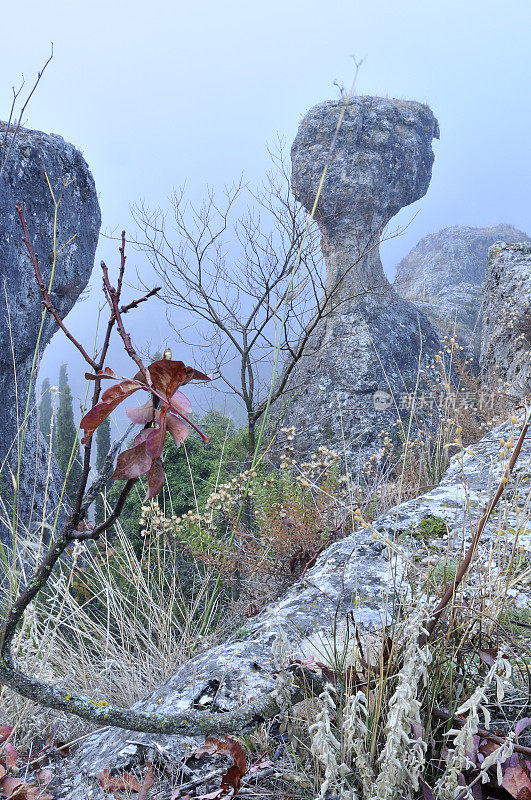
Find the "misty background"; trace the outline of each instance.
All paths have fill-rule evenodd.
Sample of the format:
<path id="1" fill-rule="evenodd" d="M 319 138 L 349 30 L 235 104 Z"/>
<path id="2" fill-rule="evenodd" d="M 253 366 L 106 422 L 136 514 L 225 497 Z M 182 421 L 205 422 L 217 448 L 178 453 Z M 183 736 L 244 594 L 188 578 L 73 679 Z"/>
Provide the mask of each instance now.
<path id="1" fill-rule="evenodd" d="M 524 0 L 508 0 L 503 4 L 486 0 L 431 2 L 375 0 L 248 3 L 236 0 L 187 3 L 156 0 L 150 3 L 95 0 L 88 5 L 55 0 L 45 4 L 30 0 L 23 5 L 5 4 L 1 11 L 0 85 L 1 119 L 8 117 L 13 85 L 18 86 L 23 72 L 28 89 L 54 46 L 54 54 L 22 123 L 27 127 L 61 135 L 81 150 L 95 178 L 102 214 L 102 226 L 96 264 L 86 295 L 66 319 L 73 332 L 90 346 L 101 297 L 99 260 L 104 259 L 113 273 L 119 262 L 116 239 L 123 227 L 133 239 L 138 233 L 129 207 L 136 202 L 168 210 L 171 191 L 185 182 L 187 198 L 199 204 L 208 184 L 219 191 L 242 176 L 249 184 L 259 184 L 270 165 L 267 149 L 280 135 L 288 151 L 302 117 L 313 104 L 339 95 L 336 83 L 349 89 L 354 75 L 353 56 L 364 61 L 357 78 L 356 93 L 416 100 L 429 104 L 439 121 L 441 138 L 433 143 L 435 154 L 432 180 L 426 197 L 397 214 L 390 228 L 403 227 L 403 234 L 384 243 L 380 249 L 386 274 L 392 279 L 396 265 L 424 235 L 451 225 L 487 226 L 506 222 L 531 232 L 529 193 L 531 109 L 529 101 L 531 6 Z M 155 351 L 171 345 L 174 357 L 190 362 L 191 353 L 176 343 L 166 323 L 164 305 L 152 301 L 125 317 L 136 345 Z M 44 354 L 40 375 L 56 383 L 60 364 L 66 360 L 74 399 L 85 397 L 84 363 L 64 336 L 56 335 Z M 188 394 L 199 412 L 213 405 L 238 417 L 237 404 L 210 391 L 188 387 Z M 129 283 L 158 283 L 144 255 L 128 248 Z M 133 374 L 119 344 L 108 361 L 119 374 Z M 138 294 L 131 288 L 124 296 L 125 303 Z"/>

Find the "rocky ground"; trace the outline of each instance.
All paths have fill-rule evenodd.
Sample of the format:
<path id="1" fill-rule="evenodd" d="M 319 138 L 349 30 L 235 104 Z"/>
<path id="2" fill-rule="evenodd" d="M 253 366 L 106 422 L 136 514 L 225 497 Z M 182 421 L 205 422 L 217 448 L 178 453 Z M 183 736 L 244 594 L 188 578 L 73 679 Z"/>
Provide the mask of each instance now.
<path id="1" fill-rule="evenodd" d="M 433 575 L 440 581 L 458 560 L 471 537 L 474 527 L 502 477 L 510 450 L 500 444 L 516 438 L 519 426 L 508 421 L 488 434 L 480 442 L 456 453 L 438 488 L 394 508 L 373 523 L 331 546 L 308 573 L 281 598 L 254 618 L 230 640 L 190 660 L 172 678 L 135 707 L 169 713 L 203 703 L 205 707 L 223 711 L 273 689 L 275 683 L 272 645 L 283 631 L 293 656 L 322 656 L 325 641 L 330 642 L 335 624 L 343 622 L 350 611 L 360 628 L 369 631 L 379 630 L 388 616 L 393 585 L 415 565 L 426 573 L 431 562 Z M 93 734 L 57 771 L 58 798 L 65 800 L 103 800 L 104 796 L 97 777 L 102 770 L 128 770 L 149 761 L 155 764 L 167 783 L 168 771 L 177 774 L 182 765 L 188 781 L 195 761 L 187 761 L 191 752 L 202 742 L 198 737 L 157 736 L 113 729 Z M 517 552 L 520 565 L 531 555 L 531 527 L 529 499 L 531 480 L 531 440 L 528 436 L 499 506 L 487 525 L 477 554 L 476 568 L 466 590 L 470 595 L 483 592 L 485 610 L 491 601 L 486 580 L 487 565 L 491 586 L 507 567 L 509 554 Z M 529 586 L 519 585 L 516 570 L 514 585 L 509 588 L 514 613 L 529 606 Z"/>

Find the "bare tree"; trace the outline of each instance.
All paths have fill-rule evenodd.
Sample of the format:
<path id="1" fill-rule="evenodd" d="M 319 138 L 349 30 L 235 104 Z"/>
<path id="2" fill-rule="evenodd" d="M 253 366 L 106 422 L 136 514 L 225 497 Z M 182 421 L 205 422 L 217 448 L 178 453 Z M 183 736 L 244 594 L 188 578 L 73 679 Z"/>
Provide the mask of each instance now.
<path id="1" fill-rule="evenodd" d="M 178 338 L 208 354 L 204 370 L 213 370 L 225 389 L 240 398 L 245 408 L 248 427 L 250 457 L 255 453 L 257 425 L 269 405 L 277 401 L 290 383 L 296 365 L 307 351 L 316 326 L 348 298 L 340 290 L 350 273 L 381 241 L 381 231 L 369 233 L 366 241 L 358 244 L 354 261 L 334 282 L 327 281 L 317 225 L 311 222 L 304 208 L 293 198 L 289 171 L 280 149 L 272 158 L 275 169 L 269 173 L 259 191 L 254 192 L 240 182 L 227 190 L 220 201 L 210 189 L 201 208 L 187 204 L 183 188 L 172 196 L 172 216 L 139 204 L 132 211 L 142 232 L 137 244 L 145 252 L 163 284 L 162 299 L 167 303 L 169 323 Z M 183 330 L 182 315 L 172 325 L 172 309 L 183 310 L 192 321 L 193 335 Z M 388 291 L 382 286 L 365 286 L 362 293 Z M 238 209 L 246 199 L 249 209 L 238 217 Z"/>

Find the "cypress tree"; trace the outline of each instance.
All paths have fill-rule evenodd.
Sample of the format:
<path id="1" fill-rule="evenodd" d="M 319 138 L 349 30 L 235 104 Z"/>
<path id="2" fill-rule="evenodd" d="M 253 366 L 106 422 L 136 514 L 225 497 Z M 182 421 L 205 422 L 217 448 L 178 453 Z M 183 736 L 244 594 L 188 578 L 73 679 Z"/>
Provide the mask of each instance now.
<path id="1" fill-rule="evenodd" d="M 111 443 L 111 436 L 110 421 L 108 417 L 98 427 L 96 433 L 96 468 L 99 474 L 103 466 L 110 449 Z M 97 525 L 104 520 L 104 502 L 102 496 L 98 495 L 96 502 L 95 520 Z"/>
<path id="2" fill-rule="evenodd" d="M 73 407 L 71 391 L 68 382 L 67 367 L 64 363 L 60 368 L 59 379 L 59 402 L 56 419 L 54 441 L 54 453 L 60 468 L 66 477 L 68 471 L 66 486 L 66 494 L 71 503 L 75 497 L 82 469 L 78 436 L 78 430 L 74 421 Z M 74 452 L 69 472 L 68 468 L 73 447 Z"/>
<path id="3" fill-rule="evenodd" d="M 39 426 L 42 433 L 48 438 L 50 434 L 52 415 L 52 404 L 50 386 L 50 380 L 46 377 L 43 381 L 41 386 L 39 412 Z"/>

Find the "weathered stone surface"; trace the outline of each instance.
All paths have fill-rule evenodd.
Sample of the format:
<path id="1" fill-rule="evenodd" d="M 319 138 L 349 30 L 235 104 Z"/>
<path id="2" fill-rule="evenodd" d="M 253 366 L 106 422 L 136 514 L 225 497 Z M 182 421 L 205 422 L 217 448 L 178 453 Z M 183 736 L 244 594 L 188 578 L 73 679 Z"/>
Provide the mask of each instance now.
<path id="1" fill-rule="evenodd" d="M 52 283 L 51 295 L 54 305 L 63 317 L 69 312 L 88 281 L 93 265 L 101 218 L 93 178 L 80 152 L 59 136 L 21 129 L 7 161 L 0 182 L 0 382 L 2 401 L 0 408 L 0 456 L 3 500 L 9 502 L 11 480 L 9 469 L 16 475 L 18 452 L 17 432 L 24 415 L 35 349 L 43 350 L 56 329 L 56 323 L 47 315 L 39 340 L 41 317 L 41 296 L 27 251 L 22 241 L 22 231 L 15 208 L 17 202 L 23 203 L 30 236 L 47 286 L 52 278 L 54 227 L 54 203 L 46 177 L 59 204 L 56 229 L 57 257 Z M 29 405 L 31 413 L 24 443 L 19 512 L 21 526 L 40 522 L 47 469 L 46 445 L 37 430 L 33 388 Z M 56 513 L 58 498 L 52 481 L 48 489 L 50 513 Z M 10 543 L 9 523 L 0 527 L 1 540 Z M 0 123 L 0 142 L 4 139 L 5 124 Z M 0 519 L 6 517 L 6 509 L 0 509 Z"/>
<path id="2" fill-rule="evenodd" d="M 438 351 L 438 337 L 424 314 L 397 295 L 384 276 L 378 246 L 384 227 L 399 210 L 423 196 L 429 185 L 433 160 L 432 139 L 439 136 L 436 119 L 428 107 L 419 103 L 362 96 L 349 102 L 333 150 L 315 216 L 321 232 L 326 265 L 326 290 L 332 295 L 331 312 L 317 324 L 305 355 L 297 366 L 286 393 L 283 423 L 298 428 L 297 444 L 307 451 L 324 444 L 345 455 L 350 468 L 357 470 L 378 447 L 377 433 L 392 424 L 405 395 L 415 390 L 420 363 L 426 363 Z M 292 182 L 295 196 L 308 210 L 312 209 L 343 104 L 330 101 L 314 106 L 302 120 L 292 148 Z M 384 392 L 379 405 L 375 403 L 374 392 Z"/>
<path id="3" fill-rule="evenodd" d="M 455 334 L 470 355 L 478 357 L 480 348 L 482 289 L 487 273 L 487 252 L 489 247 L 497 241 L 520 242 L 530 238 L 510 224 L 480 228 L 461 226 L 453 226 L 423 237 L 411 251 L 398 265 L 394 285 L 395 290 L 402 297 L 413 302 L 415 306 L 424 312 L 440 334 L 451 336 Z"/>
<path id="4" fill-rule="evenodd" d="M 503 390 L 512 401 L 519 403 L 531 400 L 531 242 L 512 244 L 497 242 L 488 251 L 487 276 L 483 291 L 483 327 L 481 339 L 480 368 L 484 382 L 493 385 L 498 381 L 502 382 Z"/>
<path id="5" fill-rule="evenodd" d="M 379 627 L 387 614 L 392 575 L 399 576 L 406 563 L 411 563 L 414 550 L 423 546 L 407 535 L 415 531 L 426 516 L 436 516 L 446 521 L 449 532 L 438 541 L 443 557 L 462 552 L 503 474 L 507 461 L 500 457 L 500 440 L 518 433 L 518 427 L 507 422 L 490 433 L 476 445 L 455 456 L 440 485 L 425 495 L 397 506 L 375 522 L 371 530 L 361 530 L 330 547 L 307 574 L 279 600 L 248 622 L 244 637 L 233 636 L 229 641 L 195 657 L 181 667 L 173 677 L 136 706 L 167 713 L 185 710 L 206 694 L 212 695 L 213 680 L 221 684 L 213 699 L 218 711 L 239 705 L 274 687 L 271 645 L 280 630 L 285 631 L 293 655 L 318 654 L 320 660 L 326 660 L 326 642 L 330 642 L 333 626 L 344 622 L 346 612 L 351 611 L 360 628 Z M 198 744 L 200 739 L 135 733 L 113 729 L 93 734 L 61 770 L 59 798 L 63 800 L 103 800 L 104 796 L 96 778 L 99 771 L 105 768 L 123 770 L 148 759 L 178 765 Z M 531 524 L 527 505 L 531 476 L 531 440 L 528 436 L 511 482 L 496 513 L 486 527 L 483 541 L 487 552 L 503 527 L 511 541 L 518 535 L 518 545 L 531 552 Z M 408 555 L 391 568 L 385 539 L 393 540 L 391 552 Z M 163 758 L 153 742 L 166 749 Z"/>

